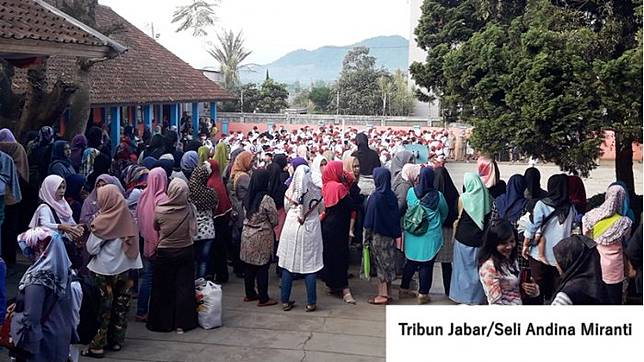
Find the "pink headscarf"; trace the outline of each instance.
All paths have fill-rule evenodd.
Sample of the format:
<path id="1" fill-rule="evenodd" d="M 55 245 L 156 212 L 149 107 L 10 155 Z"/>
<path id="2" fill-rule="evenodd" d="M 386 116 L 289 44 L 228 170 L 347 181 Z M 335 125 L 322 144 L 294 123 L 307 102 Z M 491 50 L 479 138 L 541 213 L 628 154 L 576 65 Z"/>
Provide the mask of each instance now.
<path id="1" fill-rule="evenodd" d="M 139 200 L 137 208 L 138 225 L 140 232 L 144 239 L 144 256 L 149 257 L 153 256 L 159 241 L 159 233 L 154 229 L 155 208 L 160 203 L 168 200 L 166 192 L 168 182 L 166 172 L 161 168 L 154 168 L 149 172 L 147 180 L 147 187 L 142 193 Z"/>
<path id="2" fill-rule="evenodd" d="M 478 169 L 478 173 L 487 189 L 495 185 L 498 181 L 497 179 L 495 165 L 493 161 L 484 156 L 480 156 L 477 161 Z"/>
<path id="3" fill-rule="evenodd" d="M 44 180 L 39 191 L 39 198 L 53 209 L 62 223 L 71 223 L 68 221 L 73 220 L 73 214 L 71 209 L 64 197 L 60 200 L 56 200 L 56 191 L 64 180 L 63 178 L 57 175 L 49 175 Z"/>

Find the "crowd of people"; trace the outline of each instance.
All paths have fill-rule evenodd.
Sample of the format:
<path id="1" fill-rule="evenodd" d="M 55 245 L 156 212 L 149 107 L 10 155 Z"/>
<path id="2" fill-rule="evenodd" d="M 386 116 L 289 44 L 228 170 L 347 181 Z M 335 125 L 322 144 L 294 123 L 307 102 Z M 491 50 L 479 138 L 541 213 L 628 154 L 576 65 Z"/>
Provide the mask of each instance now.
<path id="1" fill-rule="evenodd" d="M 329 292 L 349 304 L 358 303 L 350 288 L 349 260 L 353 244 L 366 251 L 362 276 L 375 281 L 374 295 L 363 299 L 370 304 L 385 305 L 395 301 L 391 282 L 401 278 L 397 298 L 415 298 L 419 304 L 429 303 L 435 263 L 440 263 L 445 294 L 457 304 L 623 304 L 626 289 L 642 294 L 642 228 L 631 208 L 629 191 L 619 181 L 609 186 L 603 204 L 591 210 L 588 206 L 582 179 L 561 173 L 548 178 L 547 190 L 542 190 L 539 169 L 532 167 L 503 181 L 496 161 L 479 155 L 475 171 L 464 174 L 463 190 L 457 190 L 445 161 L 460 145 L 450 140 L 448 131 L 342 131 L 332 126 L 291 131 L 273 126 L 268 132 L 217 136 L 203 132 L 200 139 L 180 141 L 175 131 L 138 134 L 128 125 L 113 153 L 104 131 L 93 126 L 70 142 L 57 138 L 53 129 L 47 126 L 21 144 L 7 128 L 0 131 L 2 250 L 0 303 L 6 302 L 4 263 L 15 265 L 18 247 L 32 262 L 19 283 L 10 332 L 16 348 L 28 361 L 61 361 L 81 355 L 98 358 L 123 349 L 132 299 L 136 296 L 136 319 L 152 331 L 183 333 L 198 326 L 194 281 L 201 278 L 227 284 L 232 274 L 244 280 L 244 301 L 262 307 L 279 306 L 286 312 L 297 306 L 290 293 L 295 280 L 303 279 L 306 289 L 305 311 L 313 312 L 318 308 L 316 283 L 321 279 Z M 96 328 L 88 339 L 77 327 L 88 322 L 80 307 L 90 302 L 82 284 L 89 279 L 98 288 Z M 427 163 L 416 163 L 418 155 L 406 149 L 406 144 L 427 144 L 429 155 Z M 281 290 L 268 290 L 271 263 L 281 279 Z M 80 343 L 89 345 L 80 352 Z"/>

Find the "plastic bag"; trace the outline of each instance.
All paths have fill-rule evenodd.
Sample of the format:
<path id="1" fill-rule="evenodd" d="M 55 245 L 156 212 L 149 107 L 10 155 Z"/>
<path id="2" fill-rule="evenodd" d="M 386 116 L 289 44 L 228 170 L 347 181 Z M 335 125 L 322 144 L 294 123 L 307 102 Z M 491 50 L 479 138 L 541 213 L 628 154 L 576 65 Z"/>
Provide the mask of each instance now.
<path id="1" fill-rule="evenodd" d="M 195 285 L 198 317 L 198 322 L 201 327 L 205 329 L 210 329 L 222 326 L 222 290 L 221 286 L 210 281 L 200 278 L 195 281 Z"/>

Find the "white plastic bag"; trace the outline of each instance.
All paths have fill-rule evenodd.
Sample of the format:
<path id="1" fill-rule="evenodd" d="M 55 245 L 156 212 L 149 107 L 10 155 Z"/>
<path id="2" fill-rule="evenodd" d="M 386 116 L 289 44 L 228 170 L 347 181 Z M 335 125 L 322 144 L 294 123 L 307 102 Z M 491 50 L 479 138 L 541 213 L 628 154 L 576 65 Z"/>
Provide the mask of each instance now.
<path id="1" fill-rule="evenodd" d="M 222 326 L 222 290 L 221 286 L 210 281 L 200 278 L 195 281 L 196 297 L 197 302 L 198 322 L 201 327 L 205 329 L 210 329 Z"/>

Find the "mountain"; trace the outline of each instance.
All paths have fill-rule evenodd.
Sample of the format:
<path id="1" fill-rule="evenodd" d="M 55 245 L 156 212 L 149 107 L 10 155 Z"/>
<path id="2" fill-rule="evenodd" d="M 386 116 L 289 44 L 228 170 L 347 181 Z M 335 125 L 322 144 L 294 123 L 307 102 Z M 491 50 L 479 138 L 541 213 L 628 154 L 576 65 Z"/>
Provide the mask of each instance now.
<path id="1" fill-rule="evenodd" d="M 270 77 L 279 82 L 290 84 L 298 81 L 304 85 L 319 80 L 330 82 L 337 80 L 342 67 L 342 62 L 346 53 L 354 47 L 363 46 L 368 47 L 371 55 L 376 57 L 376 63 L 378 67 L 383 67 L 391 71 L 398 69 L 408 71 L 408 40 L 401 36 L 395 35 L 393 36 L 380 36 L 367 39 L 347 46 L 325 46 L 311 51 L 303 49 L 299 49 L 288 53 L 270 64 L 261 65 L 255 64 L 250 65 L 251 71 L 240 71 L 241 82 L 246 83 L 252 82 L 259 83 L 264 81 L 267 69 Z"/>

